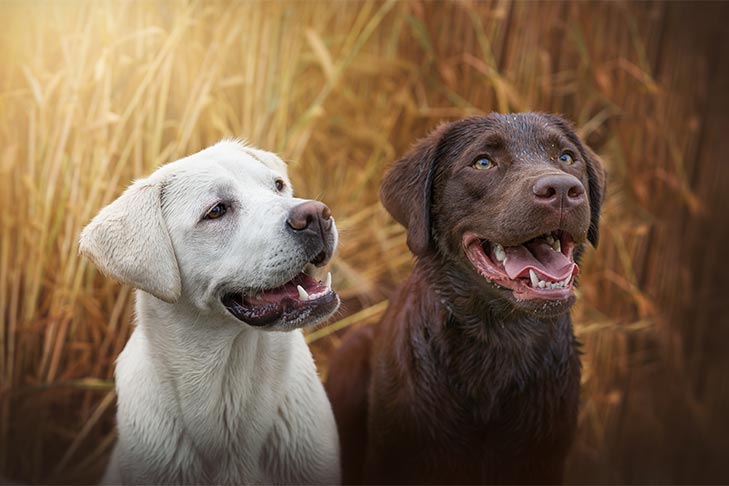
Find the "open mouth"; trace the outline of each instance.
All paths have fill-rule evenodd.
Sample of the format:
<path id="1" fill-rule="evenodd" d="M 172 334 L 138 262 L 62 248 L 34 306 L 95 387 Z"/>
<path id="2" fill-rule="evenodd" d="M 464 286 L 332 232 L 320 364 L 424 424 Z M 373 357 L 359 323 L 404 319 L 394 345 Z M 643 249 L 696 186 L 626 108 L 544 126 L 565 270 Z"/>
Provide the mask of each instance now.
<path id="1" fill-rule="evenodd" d="M 496 242 L 483 239 L 471 232 L 464 235 L 463 243 L 468 258 L 481 275 L 499 286 L 512 290 L 515 298 L 520 299 L 564 300 L 572 296 L 574 279 L 580 270 L 574 260 L 573 252 L 575 245 L 571 235 L 561 230 L 556 230 L 531 239 L 515 246 L 504 246 Z"/>
<path id="2" fill-rule="evenodd" d="M 233 316 L 249 325 L 259 327 L 279 323 L 286 323 L 288 327 L 299 327 L 306 324 L 313 324 L 328 316 L 337 308 L 339 301 L 337 294 L 331 289 L 331 274 L 329 273 L 324 281 L 319 281 L 310 274 L 313 270 L 313 265 L 308 264 L 303 271 L 287 282 L 276 288 L 251 290 L 244 292 L 227 293 L 221 298 L 222 303 Z"/>

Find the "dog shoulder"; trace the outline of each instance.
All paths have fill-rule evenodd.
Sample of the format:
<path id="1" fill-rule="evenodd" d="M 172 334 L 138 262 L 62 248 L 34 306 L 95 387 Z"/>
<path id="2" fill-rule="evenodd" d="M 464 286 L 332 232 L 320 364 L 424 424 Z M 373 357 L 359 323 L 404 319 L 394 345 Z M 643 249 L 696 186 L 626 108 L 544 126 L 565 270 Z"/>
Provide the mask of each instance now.
<path id="1" fill-rule="evenodd" d="M 117 422 L 119 433 L 118 443 L 104 479 L 113 482 L 120 476 L 124 483 L 159 482 L 180 474 L 176 465 L 181 461 L 187 464 L 186 471 L 191 479 L 198 476 L 201 465 L 183 437 L 183 431 L 175 413 L 170 408 L 176 402 L 170 391 L 162 382 L 149 358 L 148 341 L 140 328 L 136 328 L 118 359 L 115 373 L 117 392 Z"/>
<path id="2" fill-rule="evenodd" d="M 368 392 L 370 384 L 371 366 L 370 362 L 374 333 L 374 326 L 370 325 L 349 331 L 330 361 L 328 375 L 325 387 L 333 408 L 338 427 L 340 441 L 342 445 L 342 454 L 343 482 L 348 483 L 358 482 L 363 468 L 367 450 Z"/>

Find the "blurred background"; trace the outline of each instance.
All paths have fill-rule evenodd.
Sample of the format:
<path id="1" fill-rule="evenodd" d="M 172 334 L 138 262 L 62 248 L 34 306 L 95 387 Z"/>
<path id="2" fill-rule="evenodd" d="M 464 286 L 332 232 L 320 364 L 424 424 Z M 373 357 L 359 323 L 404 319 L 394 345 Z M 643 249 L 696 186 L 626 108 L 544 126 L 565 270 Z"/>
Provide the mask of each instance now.
<path id="1" fill-rule="evenodd" d="M 0 437 L 0 476 L 25 482 L 86 483 L 99 479 L 115 439 L 113 366 L 132 329 L 132 290 L 102 277 L 87 260 L 77 257 L 77 238 L 81 228 L 136 177 L 226 137 L 244 137 L 256 146 L 279 152 L 288 162 L 298 196 L 323 199 L 333 210 L 342 234 L 339 254 L 330 266 L 344 306 L 326 327 L 307 332 L 323 375 L 328 357 L 346 329 L 378 320 L 392 291 L 413 265 L 402 230 L 378 204 L 377 191 L 384 166 L 439 123 L 477 113 L 539 110 L 563 113 L 575 122 L 582 137 L 604 158 L 609 175 L 599 249 L 586 252 L 574 321 L 584 348 L 583 390 L 578 436 L 569 461 L 567 478 L 570 483 L 728 483 L 729 433 L 729 273 L 724 248 L 729 240 L 729 34 L 729 3 L 627 2 L 517 2 L 498 0 L 435 2 L 105 2 L 0 2 Z"/>

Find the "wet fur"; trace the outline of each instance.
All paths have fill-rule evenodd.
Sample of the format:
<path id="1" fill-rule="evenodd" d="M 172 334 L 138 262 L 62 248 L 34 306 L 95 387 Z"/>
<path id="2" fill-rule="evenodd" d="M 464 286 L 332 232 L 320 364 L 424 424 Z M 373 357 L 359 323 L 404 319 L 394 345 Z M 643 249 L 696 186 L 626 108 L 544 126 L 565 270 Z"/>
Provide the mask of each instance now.
<path id="1" fill-rule="evenodd" d="M 345 482 L 386 483 L 559 483 L 562 479 L 564 461 L 575 433 L 580 381 L 579 351 L 568 312 L 572 300 L 563 304 L 514 302 L 475 272 L 459 247 L 463 232 L 476 227 L 498 241 L 516 242 L 540 234 L 552 216 L 520 202 L 534 177 L 560 171 L 549 144 L 541 143 L 548 135 L 570 145 L 584 163 L 580 170 L 570 168 L 586 187 L 590 204 L 560 218 L 581 240 L 597 244 L 600 204 L 605 180 L 598 157 L 580 141 L 566 121 L 551 114 L 491 115 L 441 126 L 393 165 L 384 179 L 381 196 L 384 204 L 396 220 L 408 228 L 408 245 L 417 258 L 413 272 L 393 297 L 380 324 L 349 332 L 332 361 L 326 386 L 339 427 Z M 484 149 L 481 145 L 499 138 L 500 159 L 511 167 L 501 179 L 488 179 L 457 170 Z"/>

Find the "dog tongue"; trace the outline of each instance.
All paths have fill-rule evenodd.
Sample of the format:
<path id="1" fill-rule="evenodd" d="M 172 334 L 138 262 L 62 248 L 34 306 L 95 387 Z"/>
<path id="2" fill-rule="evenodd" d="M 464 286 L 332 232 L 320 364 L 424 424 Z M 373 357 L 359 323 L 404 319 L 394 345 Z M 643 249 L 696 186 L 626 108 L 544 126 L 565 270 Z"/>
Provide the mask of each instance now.
<path id="1" fill-rule="evenodd" d="M 504 248 L 507 257 L 504 265 L 507 275 L 512 279 L 527 276 L 529 268 L 533 268 L 542 274 L 547 276 L 553 281 L 561 281 L 568 277 L 572 272 L 575 265 L 570 259 L 561 252 L 554 250 L 544 239 L 537 239 L 523 245 Z"/>
<path id="2" fill-rule="evenodd" d="M 316 292 L 319 287 L 317 280 L 307 274 L 301 273 L 290 281 L 279 287 L 262 291 L 258 293 L 259 298 L 252 302 L 255 304 L 273 303 L 281 301 L 283 298 L 298 299 L 298 293 L 297 286 L 300 285 L 307 291 L 312 292 Z"/>

